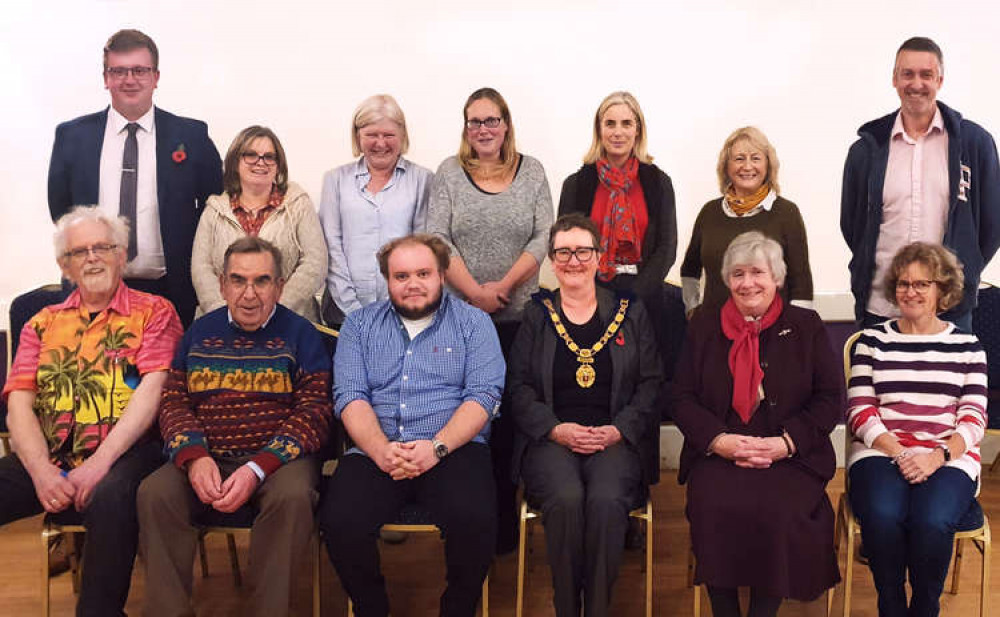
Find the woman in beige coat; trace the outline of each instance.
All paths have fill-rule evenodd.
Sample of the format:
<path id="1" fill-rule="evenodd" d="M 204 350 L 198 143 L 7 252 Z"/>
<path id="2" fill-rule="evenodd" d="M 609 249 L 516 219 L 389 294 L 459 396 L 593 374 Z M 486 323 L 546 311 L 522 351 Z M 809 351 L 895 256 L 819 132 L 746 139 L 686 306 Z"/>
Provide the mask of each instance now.
<path id="1" fill-rule="evenodd" d="M 319 311 L 315 295 L 324 283 L 327 270 L 327 247 L 316 211 L 307 193 L 297 184 L 288 181 L 287 159 L 280 142 L 274 133 L 266 127 L 252 126 L 240 132 L 231 145 L 224 161 L 224 193 L 209 197 L 195 237 L 192 260 L 192 278 L 199 302 L 198 316 L 225 305 L 219 283 L 225 251 L 232 242 L 245 235 L 255 235 L 274 244 L 282 254 L 282 275 L 286 282 L 279 303 L 312 321 L 318 321 Z"/>

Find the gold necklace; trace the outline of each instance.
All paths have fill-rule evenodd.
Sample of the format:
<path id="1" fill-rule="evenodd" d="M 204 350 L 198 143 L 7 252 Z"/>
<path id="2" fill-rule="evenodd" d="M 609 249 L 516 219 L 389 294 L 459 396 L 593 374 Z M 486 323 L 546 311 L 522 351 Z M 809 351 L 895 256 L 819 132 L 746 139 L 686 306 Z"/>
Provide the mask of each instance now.
<path id="1" fill-rule="evenodd" d="M 566 328 L 554 307 L 551 299 L 547 298 L 542 301 L 544 306 L 548 309 L 549 314 L 557 333 L 563 340 L 571 352 L 575 354 L 580 365 L 576 372 L 576 381 L 581 388 L 591 388 L 596 380 L 596 372 L 593 366 L 594 358 L 599 351 L 604 348 L 608 341 L 619 329 L 625 318 L 629 303 L 629 299 L 621 299 L 618 311 L 602 336 L 591 348 L 581 348 L 569 335 Z"/>

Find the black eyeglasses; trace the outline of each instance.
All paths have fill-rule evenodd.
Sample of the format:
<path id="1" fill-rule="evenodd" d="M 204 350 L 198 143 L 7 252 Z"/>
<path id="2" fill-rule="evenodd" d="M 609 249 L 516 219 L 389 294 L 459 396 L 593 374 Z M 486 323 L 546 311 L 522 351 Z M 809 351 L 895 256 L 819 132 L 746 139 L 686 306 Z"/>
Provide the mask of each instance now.
<path id="1" fill-rule="evenodd" d="M 88 247 L 84 247 L 68 250 L 63 253 L 63 257 L 69 258 L 80 261 L 86 259 L 92 251 L 95 256 L 101 258 L 105 258 L 117 250 L 118 245 L 106 243 L 99 243 Z"/>
<path id="2" fill-rule="evenodd" d="M 466 121 L 466 126 L 468 130 L 477 130 L 484 126 L 487 128 L 492 129 L 499 127 L 502 119 L 498 117 L 488 117 L 484 119 L 471 118 Z"/>
<path id="3" fill-rule="evenodd" d="M 557 248 L 552 251 L 554 261 L 558 263 L 564 264 L 569 262 L 574 255 L 580 263 L 586 263 L 592 260 L 597 251 L 594 247 L 579 247 L 575 249 L 565 248 Z"/>
<path id="4" fill-rule="evenodd" d="M 896 291 L 905 293 L 911 288 L 915 291 L 922 294 L 927 293 L 932 286 L 937 283 L 937 281 L 927 280 L 916 280 L 910 281 L 899 279 L 896 283 Z"/>
<path id="5" fill-rule="evenodd" d="M 132 67 L 109 67 L 105 69 L 105 73 L 110 77 L 119 80 L 124 79 L 130 74 L 136 79 L 146 79 L 154 72 L 155 68 L 147 66 L 134 66 Z"/>
<path id="6" fill-rule="evenodd" d="M 262 160 L 269 167 L 277 164 L 277 154 L 269 152 L 262 154 L 252 151 L 244 151 L 241 155 L 243 162 L 251 166 L 255 165 Z"/>

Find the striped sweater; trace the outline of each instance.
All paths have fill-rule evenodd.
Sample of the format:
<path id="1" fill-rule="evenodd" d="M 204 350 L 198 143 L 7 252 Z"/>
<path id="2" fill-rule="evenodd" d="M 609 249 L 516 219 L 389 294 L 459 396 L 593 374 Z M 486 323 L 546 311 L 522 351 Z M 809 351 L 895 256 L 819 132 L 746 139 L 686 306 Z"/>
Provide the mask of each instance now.
<path id="1" fill-rule="evenodd" d="M 981 461 L 979 445 L 985 431 L 987 391 L 986 356 L 977 338 L 951 324 L 941 333 L 930 335 L 911 335 L 900 333 L 896 319 L 863 331 L 855 346 L 848 389 L 848 424 L 853 436 L 848 459 L 849 466 L 862 458 L 887 455 L 871 447 L 876 438 L 888 431 L 896 436 L 904 447 L 926 452 L 944 443 L 955 433 L 960 434 L 967 446 L 966 453 L 946 464 L 962 470 L 975 482 L 980 474 Z"/>

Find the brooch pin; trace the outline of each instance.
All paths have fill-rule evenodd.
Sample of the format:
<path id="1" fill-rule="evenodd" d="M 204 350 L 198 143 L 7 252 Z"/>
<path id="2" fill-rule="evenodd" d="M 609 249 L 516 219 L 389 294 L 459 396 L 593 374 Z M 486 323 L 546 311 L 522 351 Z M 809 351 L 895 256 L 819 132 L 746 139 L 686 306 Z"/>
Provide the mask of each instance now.
<path id="1" fill-rule="evenodd" d="M 173 161 L 179 164 L 186 160 L 187 156 L 185 147 L 183 143 L 180 143 L 177 147 L 171 156 Z"/>
<path id="2" fill-rule="evenodd" d="M 778 334 L 779 337 L 783 336 L 792 332 L 793 331 L 789 328 L 784 328 L 786 329 L 781 330 Z"/>

